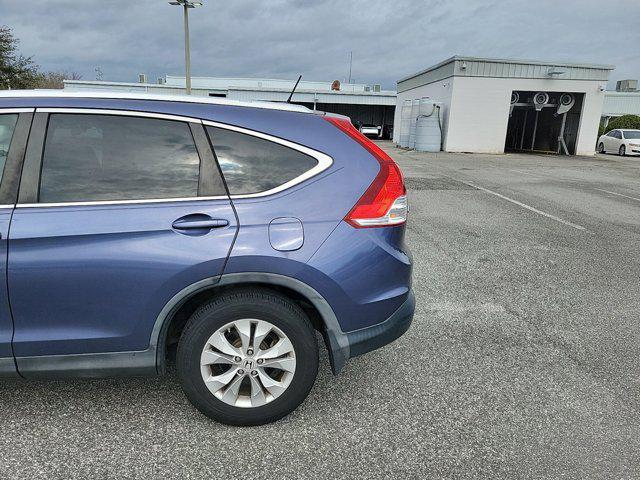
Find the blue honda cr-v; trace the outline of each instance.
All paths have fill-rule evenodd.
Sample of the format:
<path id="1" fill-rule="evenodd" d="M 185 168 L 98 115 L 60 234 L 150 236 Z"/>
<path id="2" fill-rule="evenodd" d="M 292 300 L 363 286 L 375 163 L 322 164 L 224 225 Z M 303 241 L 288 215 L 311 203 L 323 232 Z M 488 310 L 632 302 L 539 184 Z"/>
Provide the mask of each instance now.
<path id="1" fill-rule="evenodd" d="M 319 365 L 315 330 L 323 334 L 334 373 L 338 373 L 349 358 L 388 344 L 407 330 L 415 310 L 411 285 L 411 258 L 404 244 L 407 199 L 401 171 L 391 158 L 357 131 L 346 117 L 325 114 L 294 105 L 169 97 L 36 91 L 0 93 L 0 376 L 40 377 L 163 374 L 168 350 L 177 344 L 176 367 L 186 396 L 203 413 L 219 421 L 237 425 L 257 425 L 275 420 L 292 411 L 305 399 L 314 382 Z"/>

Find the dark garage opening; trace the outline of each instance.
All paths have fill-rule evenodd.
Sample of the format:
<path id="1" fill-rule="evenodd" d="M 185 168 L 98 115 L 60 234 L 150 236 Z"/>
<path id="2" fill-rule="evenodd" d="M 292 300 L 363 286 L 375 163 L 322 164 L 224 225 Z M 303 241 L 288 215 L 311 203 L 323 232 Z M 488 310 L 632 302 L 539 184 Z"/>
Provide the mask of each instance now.
<path id="1" fill-rule="evenodd" d="M 505 144 L 505 152 L 527 152 L 565 154 L 574 155 L 576 150 L 576 143 L 584 94 L 567 92 L 549 92 L 513 91 L 512 96 L 510 113 Z"/>
<path id="2" fill-rule="evenodd" d="M 316 110 L 339 114 L 350 117 L 353 124 L 358 128 L 363 125 L 382 126 L 383 139 L 392 139 L 395 107 L 396 106 L 374 105 L 343 104 L 323 103 L 316 103 Z M 305 106 L 313 110 L 313 103 L 304 103 L 294 102 Z"/>

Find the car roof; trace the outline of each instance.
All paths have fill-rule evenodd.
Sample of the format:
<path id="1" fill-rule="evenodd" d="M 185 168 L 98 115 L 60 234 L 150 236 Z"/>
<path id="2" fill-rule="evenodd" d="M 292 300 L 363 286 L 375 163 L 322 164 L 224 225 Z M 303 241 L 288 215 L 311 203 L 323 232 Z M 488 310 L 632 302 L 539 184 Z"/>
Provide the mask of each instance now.
<path id="1" fill-rule="evenodd" d="M 154 101 L 175 102 L 237 106 L 264 109 L 288 111 L 302 113 L 314 113 L 309 108 L 299 105 L 280 102 L 252 101 L 240 101 L 223 98 L 209 97 L 202 97 L 186 95 L 172 95 L 123 92 L 95 91 L 81 91 L 47 90 L 43 89 L 41 90 L 4 90 L 0 91 L 0 99 L 5 98 L 85 98 L 108 99 L 147 100 Z"/>

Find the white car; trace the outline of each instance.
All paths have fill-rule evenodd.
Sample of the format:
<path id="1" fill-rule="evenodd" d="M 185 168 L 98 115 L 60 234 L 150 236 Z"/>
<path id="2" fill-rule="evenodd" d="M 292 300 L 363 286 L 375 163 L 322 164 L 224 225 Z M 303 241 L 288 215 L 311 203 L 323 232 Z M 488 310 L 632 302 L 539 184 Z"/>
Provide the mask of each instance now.
<path id="1" fill-rule="evenodd" d="M 366 125 L 362 125 L 359 130 L 364 135 L 370 137 L 381 138 L 382 136 L 382 126 Z"/>
<path id="2" fill-rule="evenodd" d="M 640 155 L 640 130 L 628 129 L 615 129 L 600 137 L 598 141 L 598 152 L 601 153 L 613 152 L 623 156 L 626 155 Z"/>

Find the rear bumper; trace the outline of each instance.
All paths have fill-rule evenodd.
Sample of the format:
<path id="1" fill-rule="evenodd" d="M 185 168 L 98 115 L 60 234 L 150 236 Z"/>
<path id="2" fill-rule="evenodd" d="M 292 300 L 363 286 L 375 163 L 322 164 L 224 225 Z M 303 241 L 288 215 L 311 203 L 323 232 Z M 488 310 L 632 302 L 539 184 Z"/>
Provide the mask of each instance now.
<path id="1" fill-rule="evenodd" d="M 335 338 L 331 341 L 327 342 L 331 350 L 331 363 L 334 374 L 339 374 L 348 359 L 375 350 L 392 342 L 404 334 L 409 328 L 413 319 L 415 308 L 415 296 L 411 290 L 406 300 L 395 312 L 384 321 L 375 325 L 363 328 L 350 332 L 337 334 L 337 332 L 331 332 L 341 337 L 338 342 Z"/>

